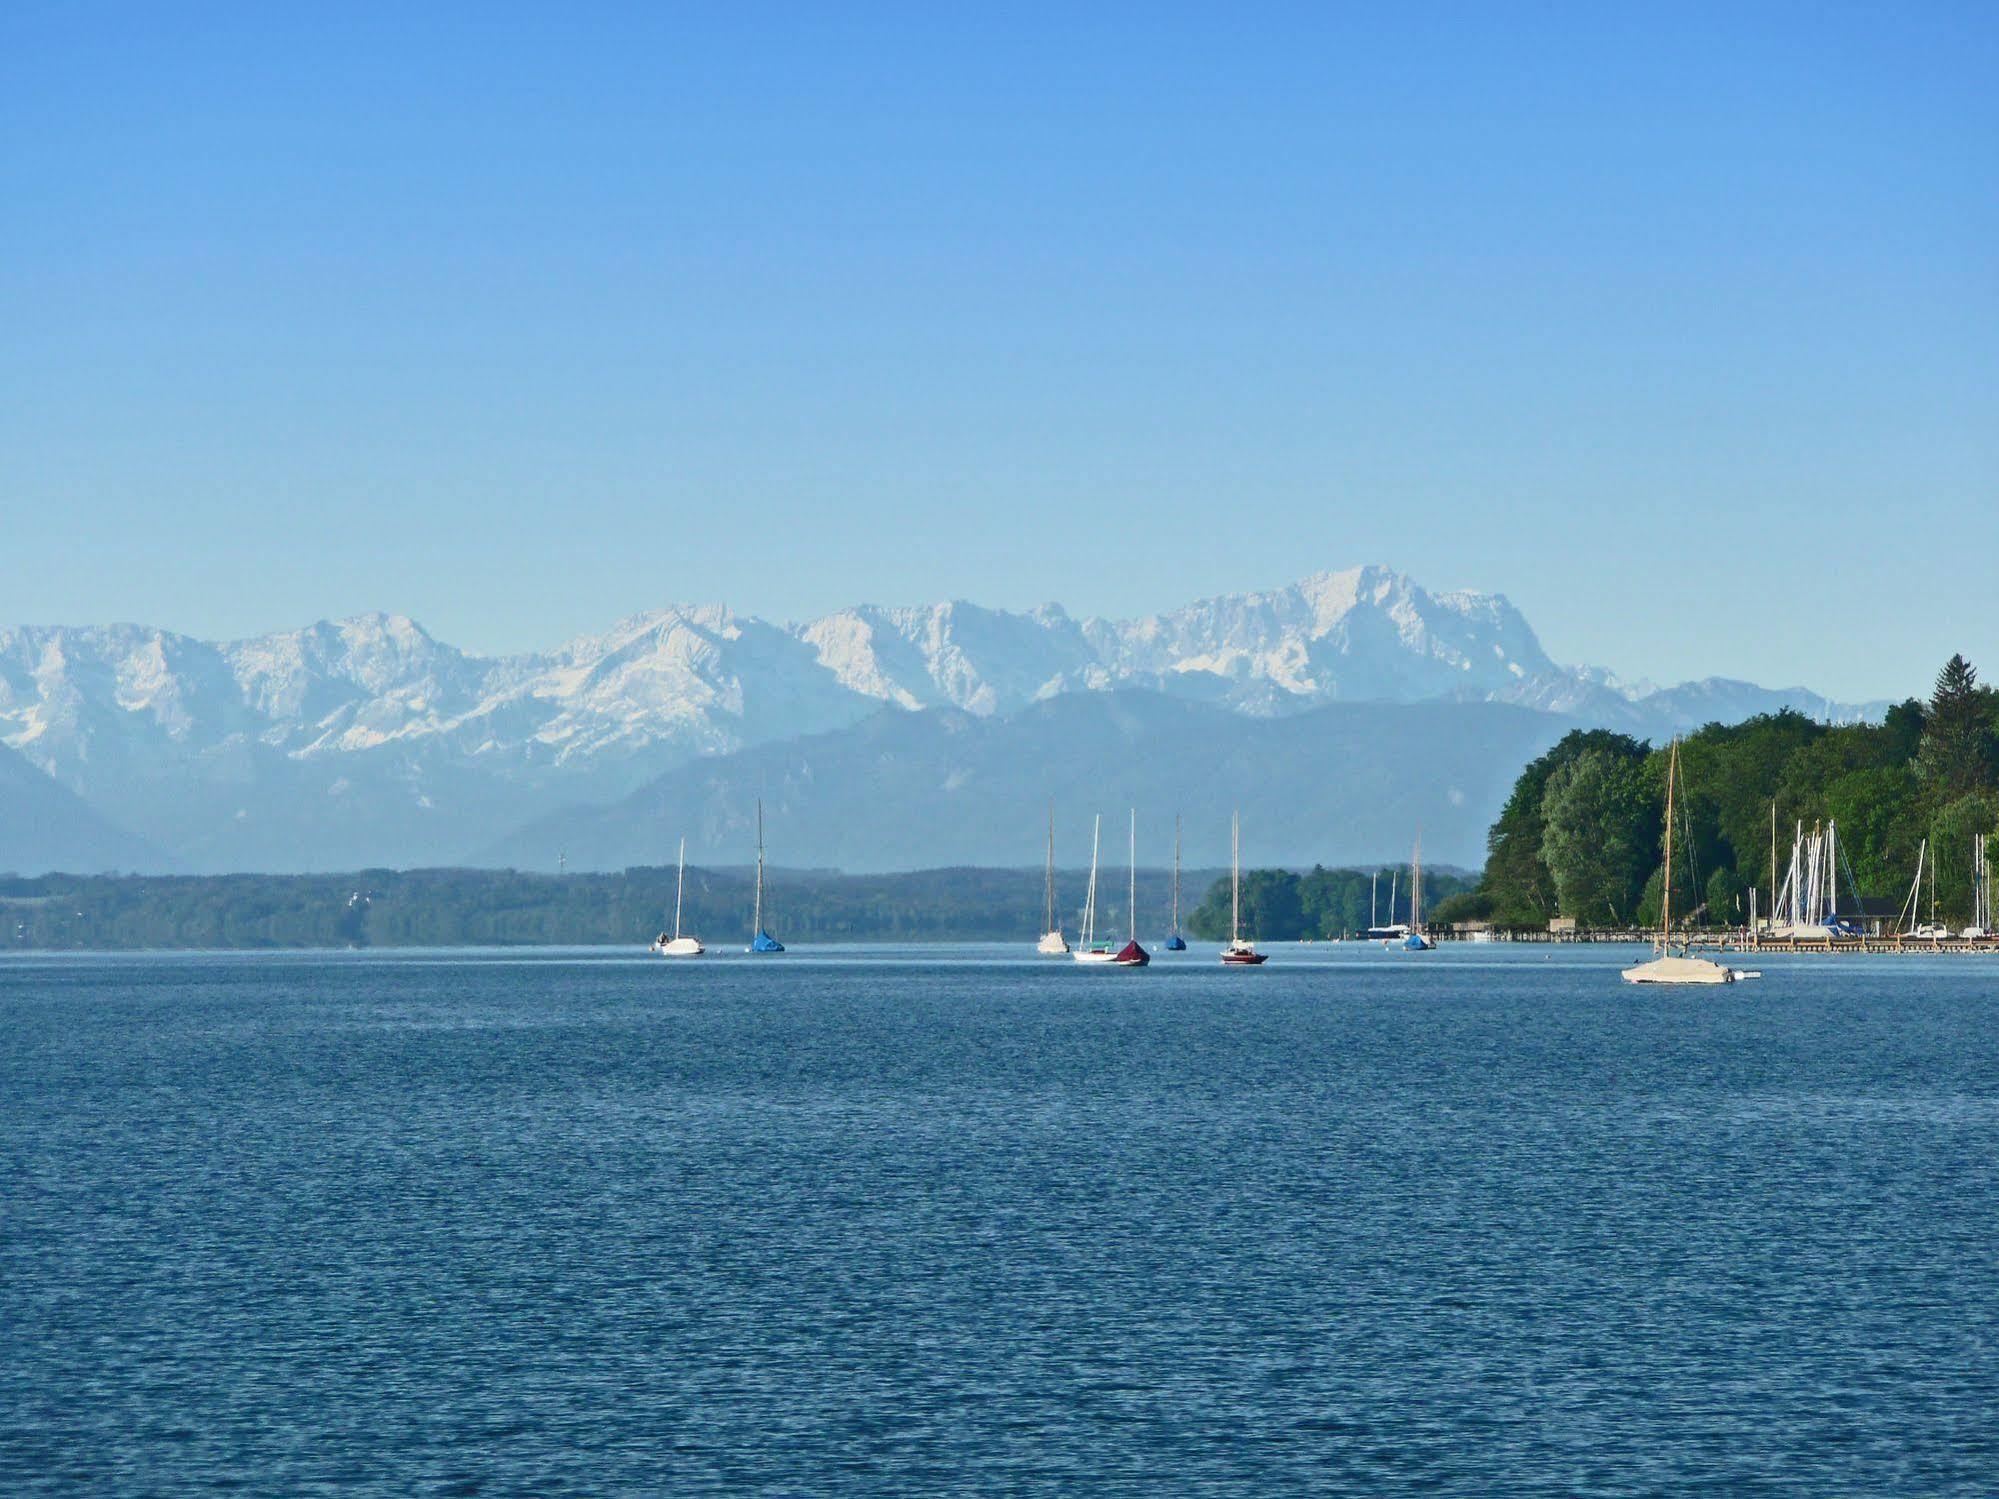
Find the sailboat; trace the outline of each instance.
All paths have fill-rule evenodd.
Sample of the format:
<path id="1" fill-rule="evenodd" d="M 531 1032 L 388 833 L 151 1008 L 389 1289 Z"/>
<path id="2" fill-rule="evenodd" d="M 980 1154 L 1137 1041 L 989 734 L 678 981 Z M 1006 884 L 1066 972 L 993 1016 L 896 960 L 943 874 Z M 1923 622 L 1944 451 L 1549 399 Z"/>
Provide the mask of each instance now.
<path id="1" fill-rule="evenodd" d="M 1170 936 L 1162 945 L 1164 951 L 1177 952 L 1186 951 L 1186 944 L 1180 932 L 1180 892 L 1181 830 L 1180 817 L 1176 813 L 1175 822 L 1174 853 L 1171 890 L 1172 924 Z"/>
<path id="2" fill-rule="evenodd" d="M 1055 888 L 1053 850 L 1054 812 L 1051 800 L 1047 836 L 1044 931 L 1037 944 L 1037 953 L 1044 955 L 1063 955 L 1071 951 L 1055 915 Z"/>
<path id="3" fill-rule="evenodd" d="M 651 945 L 651 951 L 659 955 L 673 957 L 688 957 L 701 955 L 706 951 L 698 939 L 690 935 L 682 935 L 681 924 L 684 890 L 685 840 L 682 836 L 679 847 L 674 923 L 671 935 L 662 932 Z"/>
<path id="4" fill-rule="evenodd" d="M 1669 756 L 1660 936 L 1655 944 L 1655 959 L 1622 971 L 1624 981 L 1636 984 L 1711 985 L 1732 983 L 1742 979 L 1761 977 L 1757 972 L 1736 970 L 1708 959 L 1694 957 L 1685 951 L 1675 956 L 1671 948 L 1671 903 L 1675 792 L 1678 775 L 1677 738 L 1673 739 Z"/>
<path id="5" fill-rule="evenodd" d="M 1135 807 L 1130 814 L 1128 866 L 1128 942 L 1113 956 L 1113 962 L 1119 966 L 1130 967 L 1143 967 L 1150 963 L 1150 954 L 1136 940 L 1136 898 Z"/>
<path id="6" fill-rule="evenodd" d="M 1242 939 L 1240 916 L 1240 853 L 1239 814 L 1232 813 L 1232 938 L 1221 953 L 1221 963 L 1232 966 L 1247 966 L 1260 965 L 1266 961 L 1267 955 L 1258 952 L 1251 943 Z"/>
<path id="7" fill-rule="evenodd" d="M 755 954 L 780 953 L 785 951 L 783 944 L 769 934 L 764 926 L 763 901 L 765 854 L 762 805 L 760 798 L 757 803 L 757 818 L 758 836 L 753 927 L 754 935 L 746 951 Z"/>
<path id="8" fill-rule="evenodd" d="M 1973 836 L 1973 904 L 1972 923 L 1961 931 L 1960 936 L 1968 940 L 1983 940 L 1993 935 L 1994 909 L 1990 860 L 1988 854 L 1989 835 L 1981 833 Z"/>
<path id="9" fill-rule="evenodd" d="M 1072 954 L 1074 962 L 1086 964 L 1108 964 L 1115 961 L 1116 954 L 1107 943 L 1098 943 L 1095 936 L 1101 821 L 1101 815 L 1097 814 L 1093 823 L 1092 858 L 1079 944 Z"/>
<path id="10" fill-rule="evenodd" d="M 1374 906 L 1375 892 L 1378 887 L 1378 869 L 1371 880 L 1370 925 L 1366 934 L 1369 941 L 1377 941 L 1385 948 L 1395 947 L 1410 933 L 1410 925 L 1393 920 L 1397 906 L 1399 873 L 1399 869 L 1391 871 L 1391 890 L 1388 912 L 1389 920 L 1386 924 L 1377 922 Z"/>
<path id="11" fill-rule="evenodd" d="M 1421 925 L 1422 883 L 1419 828 L 1417 832 L 1412 857 L 1412 879 L 1411 912 L 1408 930 L 1397 945 L 1403 951 L 1416 952 L 1434 950 L 1435 943 L 1423 933 Z"/>
<path id="12" fill-rule="evenodd" d="M 1953 934 L 1947 925 L 1939 922 L 1936 916 L 1936 860 L 1927 860 L 1930 877 L 1930 918 L 1927 923 L 1920 920 L 1922 885 L 1927 857 L 1927 838 L 1919 843 L 1919 855 L 1914 882 L 1897 923 L 1898 936 L 1934 941 L 1950 938 Z"/>

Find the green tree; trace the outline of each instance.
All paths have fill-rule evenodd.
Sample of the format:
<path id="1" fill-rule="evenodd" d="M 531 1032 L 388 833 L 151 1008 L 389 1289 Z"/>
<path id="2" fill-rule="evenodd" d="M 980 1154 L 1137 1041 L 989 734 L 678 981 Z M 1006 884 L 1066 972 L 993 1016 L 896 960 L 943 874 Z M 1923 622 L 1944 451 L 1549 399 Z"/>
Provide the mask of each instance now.
<path id="1" fill-rule="evenodd" d="M 1296 940 L 1305 934 L 1299 876 L 1283 870 L 1256 870 L 1244 875 L 1242 890 L 1242 919 L 1244 935 L 1249 938 L 1276 941 Z"/>
<path id="2" fill-rule="evenodd" d="M 1351 870 L 1330 870 L 1316 865 L 1300 882 L 1299 894 L 1303 912 L 1303 927 L 1308 934 L 1320 938 L 1338 937 L 1364 928 L 1367 921 L 1367 874 Z"/>
<path id="3" fill-rule="evenodd" d="M 1460 922 L 1489 921 L 1492 915 L 1492 903 L 1490 897 L 1481 889 L 1459 891 L 1439 902 L 1433 910 L 1426 912 L 1426 924 L 1446 928 Z"/>
<path id="4" fill-rule="evenodd" d="M 1710 725 L 1681 743 L 1682 785 L 1692 798 L 1694 820 L 1715 842 L 1700 852 L 1703 869 L 1729 863 L 1751 883 L 1769 885 L 1769 831 L 1772 802 L 1777 801 L 1784 819 L 1805 813 L 1788 802 L 1782 784 L 1784 767 L 1797 755 L 1818 743 L 1831 731 L 1798 713 L 1788 710 L 1758 716 L 1733 726 Z M 1655 776 L 1663 788 L 1663 768 Z"/>
<path id="5" fill-rule="evenodd" d="M 1938 675 L 1926 716 L 1926 724 L 1916 761 L 1917 776 L 1940 803 L 1994 787 L 1995 748 L 1986 697 L 1978 689 L 1976 670 L 1959 654 L 1954 654 Z"/>
<path id="6" fill-rule="evenodd" d="M 1592 750 L 1629 758 L 1642 757 L 1645 747 L 1630 737 L 1602 730 L 1574 730 L 1522 771 L 1499 817 L 1488 834 L 1488 858 L 1480 889 L 1487 899 L 1494 923 L 1501 926 L 1522 927 L 1542 926 L 1559 911 L 1557 885 L 1545 855 L 1544 801 L 1550 778 Z"/>
<path id="7" fill-rule="evenodd" d="M 1561 913 L 1589 926 L 1626 924 L 1634 919 L 1649 871 L 1657 864 L 1663 814 L 1653 798 L 1642 756 L 1593 747 L 1549 777 L 1543 800 L 1543 856 L 1557 892 Z"/>
<path id="8" fill-rule="evenodd" d="M 1715 870 L 1708 878 L 1705 893 L 1705 925 L 1736 926 L 1745 922 L 1747 917 L 1746 883 L 1734 868 L 1724 867 Z"/>
<path id="9" fill-rule="evenodd" d="M 1855 771 L 1841 776 L 1823 789 L 1820 802 L 1827 818 L 1837 823 L 1840 847 L 1863 896 L 1878 898 L 1901 894 L 1912 874 L 1923 829 L 1923 799 L 1912 769 L 1904 764 Z"/>
<path id="10" fill-rule="evenodd" d="M 1923 703 L 1916 699 L 1911 698 L 1888 708 L 1881 728 L 1894 746 L 1893 758 L 1895 763 L 1902 764 L 1913 760 L 1919 749 L 1926 722 L 1926 713 Z"/>
<path id="11" fill-rule="evenodd" d="M 1999 798 L 1989 793 L 1976 793 L 1959 798 L 1944 807 L 1932 821 L 1930 854 L 1935 863 L 1935 883 L 1938 918 L 1957 928 L 1969 922 L 1972 908 L 1973 842 L 1975 834 L 1999 832 Z M 1928 912 L 1926 893 L 1923 914 Z"/>

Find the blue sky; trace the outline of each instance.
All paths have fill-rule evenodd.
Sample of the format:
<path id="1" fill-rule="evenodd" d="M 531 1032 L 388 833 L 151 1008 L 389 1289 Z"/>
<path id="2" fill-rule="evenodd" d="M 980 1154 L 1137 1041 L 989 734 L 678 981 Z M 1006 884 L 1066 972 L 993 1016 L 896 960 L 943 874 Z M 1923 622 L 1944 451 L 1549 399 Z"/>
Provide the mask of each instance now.
<path id="1" fill-rule="evenodd" d="M 1999 665 L 1999 9 L 1993 5 L 529 6 L 124 7 L 14 2 L 0 25 L 0 620 L 136 620 L 233 635 L 376 607 L 412 613 L 447 640 L 494 651 L 545 644 L 669 600 L 715 600 L 783 619 L 854 601 L 973 600 L 1127 614 L 1369 560 L 1514 598 L 1557 657 L 1665 679 L 1718 672 L 1863 698 L 1920 688 L 1950 649 Z"/>

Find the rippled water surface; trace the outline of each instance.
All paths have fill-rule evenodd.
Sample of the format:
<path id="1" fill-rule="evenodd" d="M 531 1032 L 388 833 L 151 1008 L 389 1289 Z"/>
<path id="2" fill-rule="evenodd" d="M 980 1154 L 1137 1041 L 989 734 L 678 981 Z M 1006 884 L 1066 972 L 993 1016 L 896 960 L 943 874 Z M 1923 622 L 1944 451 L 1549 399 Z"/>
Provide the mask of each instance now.
<path id="1" fill-rule="evenodd" d="M 1281 951 L 1265 970 L 1224 971 L 1204 952 L 1139 973 L 1082 970 L 997 949 L 833 950 L 679 963 L 598 953 L 63 958 L 0 961 L 0 1486 L 8 1490 L 478 1493 L 741 1490 L 1211 1492 L 1319 1491 L 1993 1493 L 1999 1480 L 1999 959 L 1764 959 L 1765 981 L 1707 993 L 1625 989 L 1615 953 L 1466 947 L 1420 957 L 1327 947 Z"/>

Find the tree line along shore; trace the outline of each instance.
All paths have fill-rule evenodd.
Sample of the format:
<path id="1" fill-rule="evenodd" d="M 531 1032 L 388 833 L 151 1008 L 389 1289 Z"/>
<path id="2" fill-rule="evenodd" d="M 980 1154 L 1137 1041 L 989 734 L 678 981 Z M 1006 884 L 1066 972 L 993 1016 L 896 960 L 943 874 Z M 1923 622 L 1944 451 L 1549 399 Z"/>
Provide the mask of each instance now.
<path id="1" fill-rule="evenodd" d="M 616 873 L 540 874 L 469 869 L 375 870 L 326 875 L 106 876 L 0 877 L 0 952 L 37 950 L 246 949 L 573 945 L 643 946 L 671 917 L 676 887 L 673 867 L 639 867 Z M 1032 941 L 1044 918 L 1042 869 L 952 868 L 890 875 L 777 869 L 766 872 L 765 921 L 786 943 L 947 940 Z M 1381 870 L 1249 871 L 1244 876 L 1245 928 L 1272 942 L 1365 929 L 1372 887 L 1382 920 L 1388 920 L 1391 889 L 1402 920 L 1409 915 L 1409 870 L 1384 866 Z M 718 947 L 750 936 L 752 870 L 688 868 L 683 927 Z M 1228 934 L 1228 884 L 1223 871 L 1186 871 L 1183 890 L 1207 893 L 1182 914 L 1189 935 L 1218 940 Z M 1146 868 L 1138 875 L 1138 930 L 1148 940 L 1165 935 L 1171 920 L 1170 873 Z M 1126 929 L 1124 879 L 1103 884 L 1099 920 L 1106 930 Z M 1066 870 L 1058 877 L 1069 930 L 1075 932 L 1085 874 Z M 1464 875 L 1425 870 L 1425 888 L 1444 895 L 1471 888 Z"/>

